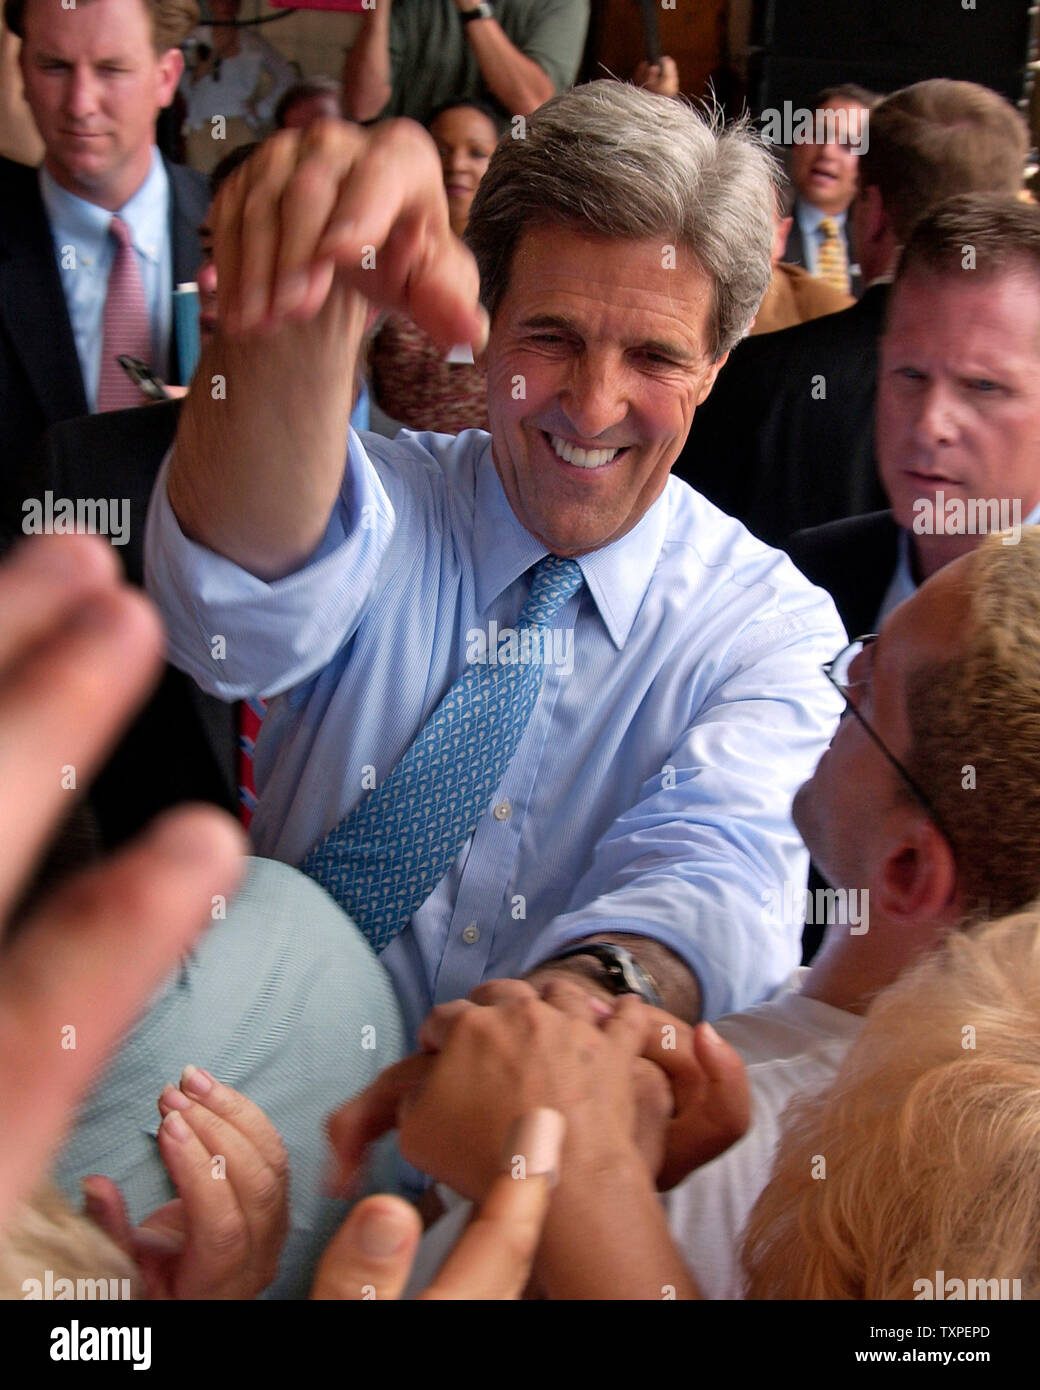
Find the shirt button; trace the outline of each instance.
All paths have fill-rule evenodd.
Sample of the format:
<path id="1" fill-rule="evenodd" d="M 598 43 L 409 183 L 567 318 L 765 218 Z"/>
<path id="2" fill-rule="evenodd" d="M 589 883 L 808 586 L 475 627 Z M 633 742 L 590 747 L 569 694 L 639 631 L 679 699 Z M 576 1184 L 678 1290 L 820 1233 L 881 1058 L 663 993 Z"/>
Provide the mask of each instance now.
<path id="1" fill-rule="evenodd" d="M 493 814 L 496 819 L 500 821 L 505 821 L 510 817 L 512 810 L 511 805 L 507 799 L 494 807 Z"/>
<path id="2" fill-rule="evenodd" d="M 479 939 L 480 933 L 478 928 L 475 923 L 471 923 L 462 931 L 462 939 L 467 944 L 475 944 Z"/>

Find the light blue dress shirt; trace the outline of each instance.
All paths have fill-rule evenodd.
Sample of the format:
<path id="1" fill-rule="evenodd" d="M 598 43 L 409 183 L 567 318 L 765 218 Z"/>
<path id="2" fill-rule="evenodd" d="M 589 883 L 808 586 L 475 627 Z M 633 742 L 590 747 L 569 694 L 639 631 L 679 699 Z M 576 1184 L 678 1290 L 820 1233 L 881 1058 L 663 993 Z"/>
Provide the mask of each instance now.
<path id="1" fill-rule="evenodd" d="M 881 626 L 893 610 L 913 595 L 919 587 L 913 576 L 910 559 L 910 533 L 904 528 L 900 528 L 898 538 L 897 563 L 875 622 L 874 631 L 879 632 Z M 1034 526 L 1040 524 L 1040 504 L 1022 519 L 1022 526 Z M 849 634 L 854 637 L 862 634 Z"/>
<path id="2" fill-rule="evenodd" d="M 40 191 L 46 209 L 90 411 L 96 411 L 101 366 L 103 314 L 109 275 L 117 247 L 108 230 L 113 213 L 66 191 L 41 166 Z M 152 326 L 152 370 L 162 379 L 168 379 L 168 359 L 172 317 L 172 253 L 169 228 L 169 180 L 159 152 L 153 147 L 151 168 L 142 185 L 117 213 L 130 230 Z"/>
<path id="3" fill-rule="evenodd" d="M 765 904 L 787 878 L 802 889 L 808 859 L 789 817 L 793 792 L 809 776 L 837 722 L 841 702 L 819 669 L 846 640 L 830 598 L 735 522 L 674 476 L 631 533 L 579 560 L 586 583 L 555 619 L 561 639 L 573 628 L 573 662 L 550 665 L 530 723 L 490 806 L 452 868 L 380 959 L 392 975 L 411 1036 L 432 1004 L 464 996 L 483 979 L 521 974 L 570 943 L 604 932 L 636 933 L 660 940 L 686 961 L 700 979 L 708 1018 L 764 998 L 798 963 L 800 924 L 775 922 Z M 548 552 L 514 516 L 493 464 L 490 435 L 473 429 L 457 437 L 403 432 L 396 440 L 351 432 L 347 472 L 323 542 L 304 568 L 272 583 L 259 579 L 183 536 L 168 502 L 164 464 L 150 506 L 146 545 L 147 582 L 167 622 L 171 660 L 225 700 L 260 694 L 271 701 L 254 760 L 260 803 L 251 828 L 257 852 L 294 864 L 395 765 L 465 664 L 475 631 L 515 624 L 530 585 L 529 569 Z"/>
<path id="4" fill-rule="evenodd" d="M 795 215 L 802 237 L 805 268 L 813 275 L 817 274 L 818 257 L 821 241 L 819 231 L 820 223 L 827 217 L 831 217 L 844 236 L 848 213 L 828 214 L 800 198 L 795 201 Z M 852 268 L 850 255 L 850 274 Z"/>

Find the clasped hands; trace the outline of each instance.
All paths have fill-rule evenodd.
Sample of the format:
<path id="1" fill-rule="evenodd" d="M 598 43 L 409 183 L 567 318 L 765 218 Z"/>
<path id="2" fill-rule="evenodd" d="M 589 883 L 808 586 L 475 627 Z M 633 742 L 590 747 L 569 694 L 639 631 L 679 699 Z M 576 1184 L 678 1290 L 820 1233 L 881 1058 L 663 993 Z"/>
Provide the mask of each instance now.
<path id="1" fill-rule="evenodd" d="M 724 1150 L 745 1132 L 751 1114 L 746 1075 L 738 1054 L 706 1024 L 691 1026 L 628 995 L 612 1006 L 571 981 L 551 977 L 538 987 L 521 980 L 496 980 L 482 985 L 466 1000 L 435 1007 L 419 1032 L 420 1052 L 387 1069 L 369 1088 L 330 1118 L 329 1131 L 343 1183 L 351 1180 L 363 1161 L 366 1147 L 394 1127 L 403 1158 L 471 1200 L 481 1201 L 506 1162 L 505 1145 L 512 1126 L 531 1109 L 549 1106 L 567 1121 L 560 1168 L 568 1177 L 602 1173 L 612 1164 L 640 1159 L 663 1191 Z"/>

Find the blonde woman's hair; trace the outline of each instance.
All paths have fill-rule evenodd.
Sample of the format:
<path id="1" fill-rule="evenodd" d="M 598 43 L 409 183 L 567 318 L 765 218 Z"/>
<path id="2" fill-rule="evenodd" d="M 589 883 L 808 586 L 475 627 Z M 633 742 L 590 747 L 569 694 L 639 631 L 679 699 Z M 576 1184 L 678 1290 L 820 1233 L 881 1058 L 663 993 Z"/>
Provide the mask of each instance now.
<path id="1" fill-rule="evenodd" d="M 926 1295 L 920 1280 L 977 1281 L 975 1297 L 1015 1296 L 1013 1280 L 1019 1280 L 1022 1299 L 1040 1295 L 1040 915 L 1036 910 L 951 936 L 946 943 L 879 996 L 833 1085 L 822 1095 L 800 1099 L 788 1112 L 772 1175 L 750 1216 L 743 1249 L 748 1297 L 763 1299 L 909 1299 Z M 1001 1293 L 993 1280 L 1008 1280 Z"/>
<path id="2" fill-rule="evenodd" d="M 0 1300 L 24 1299 L 30 1295 L 30 1280 L 45 1284 L 47 1270 L 55 1280 L 66 1279 L 82 1281 L 93 1290 L 99 1281 L 126 1281 L 131 1298 L 142 1297 L 142 1287 L 134 1262 L 90 1220 L 74 1211 L 61 1194 L 47 1182 L 27 1201 L 17 1209 L 7 1228 L 0 1236 Z M 94 1293 L 88 1292 L 83 1296 L 94 1297 Z"/>

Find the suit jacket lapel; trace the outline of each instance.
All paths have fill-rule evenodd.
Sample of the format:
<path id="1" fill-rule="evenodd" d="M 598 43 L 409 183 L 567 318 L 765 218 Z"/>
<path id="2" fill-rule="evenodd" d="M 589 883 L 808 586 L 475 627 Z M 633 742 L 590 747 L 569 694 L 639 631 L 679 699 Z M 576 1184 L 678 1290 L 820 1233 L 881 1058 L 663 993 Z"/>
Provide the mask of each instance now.
<path id="1" fill-rule="evenodd" d="M 10 209 L 9 237 L 0 248 L 0 314 L 7 324 L 15 350 L 23 365 L 49 424 L 88 413 L 78 357 L 55 256 L 51 231 L 39 193 L 36 170 L 28 171 L 19 207 Z"/>

